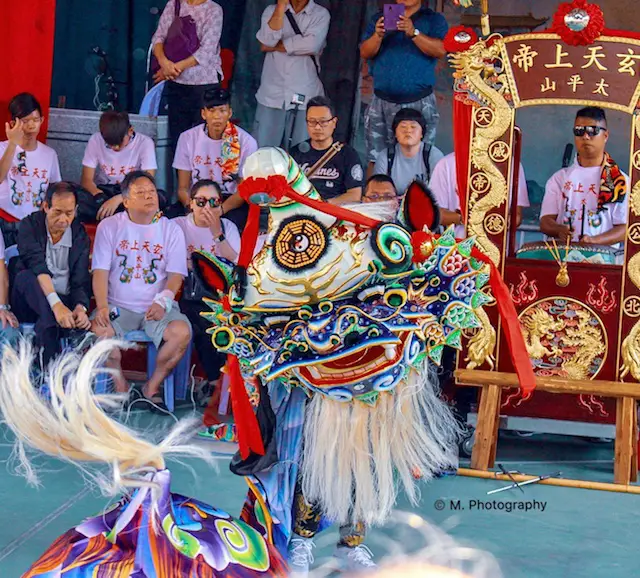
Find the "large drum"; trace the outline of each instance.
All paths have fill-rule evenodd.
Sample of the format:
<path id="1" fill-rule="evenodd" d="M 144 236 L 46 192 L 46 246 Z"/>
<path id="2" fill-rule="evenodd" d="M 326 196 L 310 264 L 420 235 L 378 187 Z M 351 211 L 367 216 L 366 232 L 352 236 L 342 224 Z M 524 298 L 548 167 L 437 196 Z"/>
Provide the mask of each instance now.
<path id="1" fill-rule="evenodd" d="M 565 261 L 576 263 L 582 262 L 596 264 L 622 265 L 624 257 L 624 249 L 618 249 L 614 247 L 606 245 L 591 245 L 571 244 Z M 552 254 L 549 250 L 544 242 L 525 243 L 516 253 L 516 257 L 523 259 L 548 260 L 555 260 Z M 565 253 L 566 247 L 558 244 L 558 248 L 561 259 L 565 260 Z"/>

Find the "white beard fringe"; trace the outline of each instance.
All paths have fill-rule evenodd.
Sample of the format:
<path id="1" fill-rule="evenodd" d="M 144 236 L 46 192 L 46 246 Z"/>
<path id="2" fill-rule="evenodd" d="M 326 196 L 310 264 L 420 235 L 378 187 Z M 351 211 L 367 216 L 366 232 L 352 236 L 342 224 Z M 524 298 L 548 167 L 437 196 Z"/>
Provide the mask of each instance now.
<path id="1" fill-rule="evenodd" d="M 411 370 L 406 381 L 401 381 L 393 392 L 381 394 L 374 408 L 359 402 L 344 403 L 316 394 L 308 405 L 305 416 L 303 462 L 301 466 L 302 490 L 306 501 L 321 506 L 323 514 L 333 522 L 341 524 L 363 522 L 368 525 L 380 525 L 385 522 L 396 502 L 399 486 L 394 475 L 394 470 L 412 504 L 417 505 L 420 496 L 415 472 L 424 480 L 432 479 L 436 473 L 448 468 L 457 467 L 458 459 L 457 443 L 458 425 L 448 405 L 440 398 L 437 377 L 428 364 L 423 372 Z"/>

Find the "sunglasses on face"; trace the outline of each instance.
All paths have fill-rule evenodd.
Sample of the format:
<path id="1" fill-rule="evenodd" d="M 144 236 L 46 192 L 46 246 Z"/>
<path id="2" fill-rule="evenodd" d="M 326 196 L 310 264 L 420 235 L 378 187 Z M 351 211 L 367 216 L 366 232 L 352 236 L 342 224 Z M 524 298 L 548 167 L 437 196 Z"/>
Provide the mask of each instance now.
<path id="1" fill-rule="evenodd" d="M 574 126 L 573 132 L 576 137 L 582 137 L 586 134 L 588 136 L 592 138 L 596 136 L 601 132 L 605 132 L 607 129 L 601 126 Z"/>
<path id="2" fill-rule="evenodd" d="M 196 197 L 194 199 L 196 206 L 200 208 L 204 208 L 208 203 L 211 208 L 217 207 L 222 205 L 222 200 L 215 198 Z"/>

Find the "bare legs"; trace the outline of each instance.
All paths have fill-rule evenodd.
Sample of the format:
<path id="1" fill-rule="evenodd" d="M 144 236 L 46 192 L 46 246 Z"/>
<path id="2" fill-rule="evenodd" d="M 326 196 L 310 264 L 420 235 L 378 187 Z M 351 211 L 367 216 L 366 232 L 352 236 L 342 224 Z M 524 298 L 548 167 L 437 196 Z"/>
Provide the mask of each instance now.
<path id="1" fill-rule="evenodd" d="M 144 396 L 149 398 L 157 396 L 164 380 L 176 366 L 186 351 L 191 335 L 189 325 L 183 321 L 177 320 L 169 323 L 163 334 L 163 344 L 158 353 L 156 368 L 143 389 Z M 129 388 L 121 369 L 121 350 L 114 350 L 107 361 L 106 366 L 115 371 L 114 379 L 117 393 L 126 393 Z M 99 326 L 93 320 L 91 329 L 98 338 L 114 338 L 115 332 L 111 325 L 107 328 Z"/>

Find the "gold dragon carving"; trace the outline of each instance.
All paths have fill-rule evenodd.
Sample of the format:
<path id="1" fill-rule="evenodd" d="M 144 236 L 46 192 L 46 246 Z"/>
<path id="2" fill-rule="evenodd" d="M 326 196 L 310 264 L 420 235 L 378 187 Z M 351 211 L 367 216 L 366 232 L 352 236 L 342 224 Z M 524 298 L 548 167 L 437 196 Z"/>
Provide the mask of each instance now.
<path id="1" fill-rule="evenodd" d="M 640 381 L 640 320 L 634 326 L 627 337 L 623 340 L 621 351 L 623 363 L 620 368 L 620 378 L 622 381 L 629 373 L 636 381 Z M 627 265 L 627 273 L 629 278 L 636 288 L 640 289 L 640 253 L 636 253 L 630 260 Z M 640 180 L 633 186 L 629 203 L 632 212 L 636 217 L 640 217 Z M 636 137 L 640 140 L 640 115 L 633 116 Z M 640 162 L 640 155 L 635 154 L 633 158 L 635 164 Z M 635 169 L 640 169 L 637 165 Z"/>
<path id="2" fill-rule="evenodd" d="M 467 369 L 474 369 L 481 366 L 486 362 L 492 371 L 495 367 L 495 359 L 493 354 L 496 346 L 496 332 L 491 323 L 484 309 L 479 309 L 476 314 L 482 326 L 469 341 L 468 348 L 468 355 L 464 362 L 468 362 Z"/>
<path id="3" fill-rule="evenodd" d="M 585 309 L 578 309 L 575 314 L 578 322 L 576 326 L 565 328 L 565 322 L 561 319 L 556 319 L 544 309 L 536 306 L 525 311 L 520 318 L 527 350 L 531 359 L 541 360 L 547 357 L 563 357 L 563 349 L 554 345 L 546 346 L 542 343 L 543 339 L 551 340 L 560 332 L 565 331 L 559 338 L 559 343 L 565 348 L 574 349 L 574 353 L 564 359 L 561 368 L 562 373 L 570 379 L 583 380 L 590 378 L 590 369 L 597 357 L 605 353 L 606 349 L 606 342 L 602 327 L 591 323 L 593 317 L 592 313 Z"/>
<path id="4" fill-rule="evenodd" d="M 485 79 L 497 73 L 492 63 L 500 58 L 502 42 L 497 34 L 490 38 L 496 42 L 487 47 L 487 40 L 481 40 L 466 51 L 450 55 L 450 61 L 455 77 L 463 80 L 467 90 L 481 101 L 492 113 L 490 122 L 485 126 L 476 126 L 470 149 L 471 163 L 490 184 L 486 192 L 471 191 L 469 201 L 468 235 L 475 236 L 479 247 L 498 266 L 501 257 L 500 250 L 488 237 L 484 224 L 488 213 L 506 202 L 508 194 L 506 180 L 492 160 L 489 153 L 491 145 L 510 129 L 513 116 L 512 110 L 502 94 L 508 89 L 508 81 L 505 74 L 499 77 L 503 89 L 497 90 L 491 87 Z M 496 344 L 496 332 L 486 314 L 483 310 L 479 318 L 481 327 L 469 341 L 466 361 L 468 369 L 474 369 L 487 363 L 492 371 L 495 367 L 494 353 Z"/>
<path id="5" fill-rule="evenodd" d="M 472 165 L 479 171 L 476 175 L 483 175 L 490 183 L 487 194 L 474 191 L 472 186 L 469 202 L 468 234 L 475 237 L 480 248 L 498 265 L 500 261 L 500 251 L 489 239 L 484 226 L 485 218 L 490 211 L 506 202 L 508 196 L 507 181 L 490 157 L 489 151 L 492 144 L 503 136 L 511 127 L 514 112 L 502 94 L 508 85 L 507 77 L 503 74 L 497 78 L 502 84 L 501 92 L 490 86 L 485 79 L 495 73 L 494 62 L 499 59 L 503 42 L 496 34 L 490 38 L 495 41 L 488 47 L 486 40 L 480 40 L 467 51 L 450 55 L 450 63 L 456 72 L 455 76 L 464 80 L 469 92 L 481 100 L 493 112 L 491 121 L 481 127 L 477 122 L 470 148 Z"/>
<path id="6" fill-rule="evenodd" d="M 575 347 L 576 353 L 563 363 L 562 369 L 568 378 L 576 380 L 585 380 L 589 378 L 589 369 L 596 358 L 604 353 L 606 349 L 604 336 L 600 327 L 591 324 L 592 315 L 586 310 L 580 310 L 575 313 L 578 320 L 578 325 L 572 328 L 568 328 L 565 335 L 562 338 L 563 345 Z"/>
<path id="7" fill-rule="evenodd" d="M 544 346 L 541 341 L 544 337 L 553 338 L 554 334 L 560 331 L 564 328 L 564 323 L 559 320 L 555 320 L 546 310 L 539 308 L 532 308 L 522 315 L 520 320 L 527 349 L 529 356 L 533 359 L 542 359 L 546 356 L 559 355 L 563 352 L 556 348 L 552 350 Z"/>

